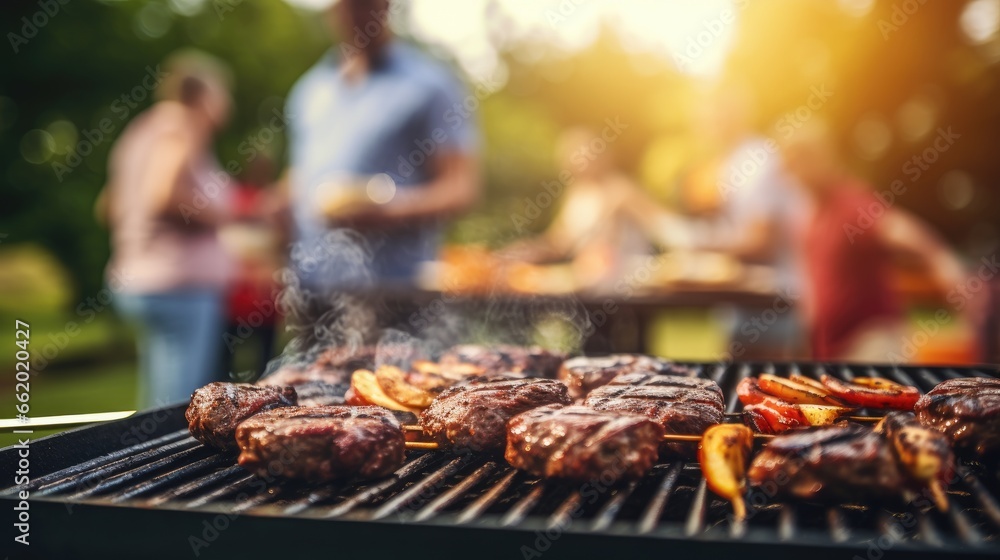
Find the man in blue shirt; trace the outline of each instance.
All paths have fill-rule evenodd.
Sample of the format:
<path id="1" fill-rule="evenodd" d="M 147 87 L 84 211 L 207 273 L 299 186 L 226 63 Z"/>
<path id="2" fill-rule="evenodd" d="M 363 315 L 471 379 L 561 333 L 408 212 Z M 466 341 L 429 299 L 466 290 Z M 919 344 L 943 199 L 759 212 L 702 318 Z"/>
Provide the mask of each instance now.
<path id="1" fill-rule="evenodd" d="M 468 209 L 479 195 L 476 116 L 468 110 L 469 94 L 443 63 L 394 38 L 388 24 L 389 0 L 340 0 L 326 12 L 336 33 L 342 40 L 294 85 L 287 106 L 291 135 L 290 195 L 297 244 L 291 258 L 302 286 L 320 294 L 344 288 L 411 285 L 420 263 L 436 258 L 442 220 Z"/>

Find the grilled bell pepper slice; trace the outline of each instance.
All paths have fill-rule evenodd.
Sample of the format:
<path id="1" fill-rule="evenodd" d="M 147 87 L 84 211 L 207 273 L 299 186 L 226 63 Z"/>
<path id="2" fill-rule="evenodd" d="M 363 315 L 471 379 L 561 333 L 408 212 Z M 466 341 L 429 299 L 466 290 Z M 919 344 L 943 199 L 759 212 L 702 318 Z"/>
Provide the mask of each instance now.
<path id="1" fill-rule="evenodd" d="M 954 469 L 954 459 L 948 439 L 938 431 L 922 426 L 912 413 L 893 412 L 886 415 L 875 427 L 875 431 L 885 436 L 892 444 L 894 453 L 899 463 L 913 481 L 927 487 L 936 506 L 940 511 L 945 512 L 948 508 L 948 501 L 945 492 L 946 483 L 952 477 Z"/>
<path id="2" fill-rule="evenodd" d="M 813 388 L 824 393 L 828 393 L 828 392 L 824 385 L 818 380 L 799 374 L 792 374 L 788 376 L 790 380 Z"/>
<path id="3" fill-rule="evenodd" d="M 769 374 L 761 374 L 758 382 L 761 389 L 766 393 L 785 401 L 800 404 L 833 405 L 841 403 L 837 400 L 831 397 L 828 390 L 821 390 L 811 386 Z"/>
<path id="4" fill-rule="evenodd" d="M 753 441 L 753 432 L 745 426 L 738 424 L 718 424 L 707 429 L 703 434 L 698 453 L 701 469 L 707 485 L 713 492 L 731 502 L 736 520 L 745 519 L 746 511 L 744 499 L 746 488 L 746 472 Z"/>
<path id="5" fill-rule="evenodd" d="M 746 377 L 739 382 L 736 389 L 738 397 L 741 402 L 744 406 L 757 404 L 765 400 L 769 395 L 763 391 L 760 387 L 757 379 L 753 377 Z"/>
<path id="6" fill-rule="evenodd" d="M 743 413 L 744 423 L 762 434 L 779 434 L 789 429 L 798 427 L 831 425 L 845 415 L 851 413 L 853 409 L 839 406 L 829 405 L 799 404 L 791 403 L 768 397 L 758 403 L 747 406 Z"/>
<path id="7" fill-rule="evenodd" d="M 912 411 L 914 406 L 921 395 L 916 388 L 898 384 L 885 380 L 875 380 L 871 378 L 858 378 L 853 382 L 846 382 L 824 374 L 821 381 L 830 394 L 847 403 L 858 407 L 878 409 L 888 409 Z"/>

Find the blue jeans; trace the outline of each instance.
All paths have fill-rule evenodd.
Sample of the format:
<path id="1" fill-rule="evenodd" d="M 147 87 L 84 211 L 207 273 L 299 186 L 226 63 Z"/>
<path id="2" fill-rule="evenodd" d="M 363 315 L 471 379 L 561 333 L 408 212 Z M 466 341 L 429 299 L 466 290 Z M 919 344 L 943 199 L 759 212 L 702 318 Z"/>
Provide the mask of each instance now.
<path id="1" fill-rule="evenodd" d="M 142 409 L 187 401 L 194 390 L 214 380 L 224 331 L 222 290 L 192 289 L 183 291 L 148 294 L 136 294 L 120 293 L 115 297 L 114 304 L 118 312 L 137 327 L 139 367 L 139 402 Z"/>

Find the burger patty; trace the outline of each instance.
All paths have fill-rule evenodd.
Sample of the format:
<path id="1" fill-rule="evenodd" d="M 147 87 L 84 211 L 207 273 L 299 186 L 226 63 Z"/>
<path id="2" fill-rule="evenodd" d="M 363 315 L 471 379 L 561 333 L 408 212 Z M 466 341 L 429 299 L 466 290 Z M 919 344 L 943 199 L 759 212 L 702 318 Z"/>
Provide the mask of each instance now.
<path id="1" fill-rule="evenodd" d="M 693 376 L 694 372 L 688 368 L 675 364 L 671 361 L 639 354 L 615 354 L 610 356 L 592 357 L 580 356 L 564 361 L 558 371 L 558 378 L 569 387 L 570 395 L 576 398 L 583 398 L 593 390 L 607 384 L 621 374 L 642 373 L 676 376 Z"/>
<path id="2" fill-rule="evenodd" d="M 594 389 L 583 403 L 595 410 L 643 415 L 661 425 L 667 434 L 700 435 L 709 427 L 722 422 L 724 418 L 724 407 L 720 390 L 714 382 L 669 376 L 651 376 L 655 379 L 645 379 L 646 384 L 638 385 L 627 384 L 623 385 L 613 384 Z M 692 457 L 697 444 L 682 442 L 666 442 L 661 445 L 661 452 L 665 455 Z M 679 384 L 670 384 L 671 380 L 686 382 Z M 694 386 L 685 383 L 696 381 Z"/>
<path id="3" fill-rule="evenodd" d="M 505 458 L 514 467 L 540 477 L 565 479 L 579 481 L 601 481 L 604 485 L 623 479 L 636 479 L 648 472 L 656 462 L 664 431 L 660 425 L 643 416 L 596 411 L 586 406 L 571 406 L 549 405 L 518 414 L 509 421 Z"/>
<path id="4" fill-rule="evenodd" d="M 956 453 L 984 459 L 1000 459 L 1000 379 L 990 378 L 960 378 L 943 381 L 917 401 L 914 410 L 921 424 L 941 432 L 950 440 Z"/>
<path id="5" fill-rule="evenodd" d="M 238 461 L 240 465 L 261 477 L 271 476 L 313 482 L 321 482 L 350 477 L 377 478 L 391 474 L 404 464 L 405 439 L 401 426 L 391 413 L 379 407 L 320 406 L 316 407 L 293 407 L 276 409 L 259 414 L 241 423 L 235 432 L 240 451 Z"/>
<path id="6" fill-rule="evenodd" d="M 551 404 L 571 404 L 566 386 L 554 380 L 533 378 L 515 379 L 493 377 L 486 379 L 478 379 L 445 389 L 419 417 L 424 433 L 440 443 L 449 444 L 459 450 L 490 451 L 503 449 L 506 443 L 506 425 L 511 417 L 531 409 Z"/>
<path id="7" fill-rule="evenodd" d="M 293 406 L 297 404 L 297 394 L 293 387 L 263 386 L 222 382 L 214 382 L 196 390 L 193 394 L 185 415 L 191 435 L 203 444 L 220 449 L 236 449 L 234 436 L 238 424 L 256 414 L 276 408 Z"/>

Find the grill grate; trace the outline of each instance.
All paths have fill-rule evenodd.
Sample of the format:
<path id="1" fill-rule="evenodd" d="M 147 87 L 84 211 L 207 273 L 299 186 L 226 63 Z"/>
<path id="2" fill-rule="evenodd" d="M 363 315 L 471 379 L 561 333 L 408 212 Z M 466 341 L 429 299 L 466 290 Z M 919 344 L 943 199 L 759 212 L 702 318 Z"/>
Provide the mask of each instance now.
<path id="1" fill-rule="evenodd" d="M 234 456 L 208 450 L 188 436 L 178 407 L 147 441 L 92 455 L 85 450 L 68 463 L 35 478 L 27 487 L 34 501 L 177 511 L 192 511 L 288 518 L 402 522 L 406 525 L 430 523 L 457 526 L 559 531 L 620 536 L 674 538 L 691 537 L 718 541 L 848 546 L 858 549 L 888 539 L 899 549 L 946 553 L 978 551 L 995 555 L 1000 549 L 1000 508 L 997 501 L 998 475 L 965 465 L 959 469 L 960 481 L 949 490 L 950 510 L 947 514 L 905 507 L 894 509 L 846 504 L 832 507 L 774 503 L 765 496 L 750 495 L 748 520 L 738 523 L 731 520 L 729 504 L 709 493 L 696 463 L 675 462 L 658 465 L 642 480 L 615 486 L 569 484 L 539 480 L 510 468 L 502 459 L 418 451 L 409 452 L 407 463 L 391 478 L 375 481 L 349 481 L 310 488 L 260 479 L 234 464 Z M 743 377 L 763 371 L 785 375 L 795 372 L 817 377 L 824 371 L 847 379 L 860 375 L 878 375 L 927 390 L 941 380 L 961 376 L 990 376 L 983 371 L 945 368 L 792 364 L 696 364 L 700 374 L 718 382 L 727 396 L 727 411 L 739 411 L 734 388 Z M 51 438 L 49 448 L 55 451 L 97 428 L 87 428 Z M 146 418 L 135 418 L 100 427 L 107 433 L 124 433 Z M 1 497 L 13 498 L 22 487 L 0 490 Z M 14 461 L 11 449 L 0 453 L 2 461 Z"/>

